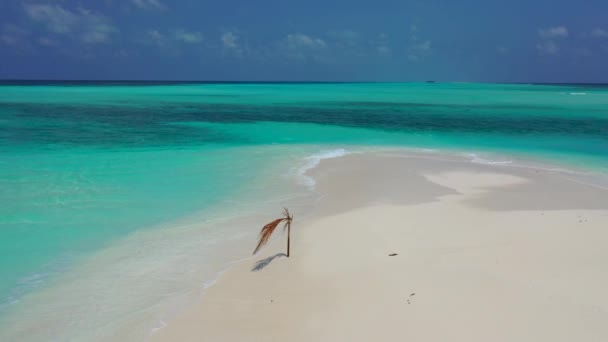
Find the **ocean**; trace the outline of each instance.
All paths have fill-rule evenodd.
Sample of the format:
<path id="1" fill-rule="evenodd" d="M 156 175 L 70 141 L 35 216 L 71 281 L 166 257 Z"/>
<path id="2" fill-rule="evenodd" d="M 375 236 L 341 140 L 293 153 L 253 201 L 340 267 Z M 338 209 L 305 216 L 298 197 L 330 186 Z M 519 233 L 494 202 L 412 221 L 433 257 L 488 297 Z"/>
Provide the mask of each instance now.
<path id="1" fill-rule="evenodd" d="M 303 211 L 314 196 L 314 181 L 303 173 L 324 159 L 364 150 L 403 148 L 432 153 L 444 152 L 469 158 L 471 162 L 519 166 L 535 164 L 581 173 L 608 174 L 608 86 L 592 85 L 471 84 L 463 83 L 208 83 L 164 82 L 0 82 L 0 332 L 28 331 L 27 340 L 83 338 L 105 336 L 129 320 L 139 322 L 142 336 L 163 326 L 164 320 L 212 283 L 223 269 L 252 252 L 237 250 L 238 240 L 254 239 L 260 227 L 250 223 L 274 217 L 285 203 L 299 203 Z M 36 321 L 40 327 L 37 332 L 27 328 Z"/>

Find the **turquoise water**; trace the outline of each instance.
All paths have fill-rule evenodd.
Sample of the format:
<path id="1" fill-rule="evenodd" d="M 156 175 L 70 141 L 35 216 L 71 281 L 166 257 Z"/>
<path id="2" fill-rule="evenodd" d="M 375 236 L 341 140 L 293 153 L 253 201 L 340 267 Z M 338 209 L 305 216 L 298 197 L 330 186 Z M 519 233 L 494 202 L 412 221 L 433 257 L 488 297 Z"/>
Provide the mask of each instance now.
<path id="1" fill-rule="evenodd" d="M 0 314 L 12 306 L 18 306 L 21 297 L 43 287 L 55 277 L 69 270 L 92 253 L 136 232 L 151 229 L 234 199 L 271 165 L 290 158 L 302 158 L 311 153 L 348 146 L 397 146 L 438 149 L 476 153 L 490 152 L 541 159 L 603 172 L 608 171 L 608 87 L 577 85 L 412 84 L 120 84 L 71 83 L 55 84 L 9 84 L 0 85 Z"/>

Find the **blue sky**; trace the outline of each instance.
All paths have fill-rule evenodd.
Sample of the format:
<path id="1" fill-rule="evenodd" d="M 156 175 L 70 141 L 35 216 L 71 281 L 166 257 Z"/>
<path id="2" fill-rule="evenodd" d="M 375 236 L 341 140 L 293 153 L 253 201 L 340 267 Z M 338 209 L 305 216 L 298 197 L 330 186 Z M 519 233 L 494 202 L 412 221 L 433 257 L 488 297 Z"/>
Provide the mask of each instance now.
<path id="1" fill-rule="evenodd" d="M 300 1 L 280 0 L 227 0 L 217 1 L 195 0 L 92 0 L 88 1 L 58 0 L 0 0 L 0 79 L 132 79 L 167 80 L 235 80 L 402 81 L 539 82 L 608 82 L 608 0 L 567 1 L 563 0 L 451 0 L 403 1 L 315 0 Z"/>

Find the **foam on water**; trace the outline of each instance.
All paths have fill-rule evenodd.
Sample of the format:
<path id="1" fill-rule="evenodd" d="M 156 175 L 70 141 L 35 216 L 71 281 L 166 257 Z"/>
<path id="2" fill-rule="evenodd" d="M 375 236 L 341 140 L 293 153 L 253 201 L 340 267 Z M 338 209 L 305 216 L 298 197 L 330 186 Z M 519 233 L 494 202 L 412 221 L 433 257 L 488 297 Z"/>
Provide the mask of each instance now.
<path id="1" fill-rule="evenodd" d="M 467 158 L 473 163 L 480 164 L 513 168 L 519 168 L 560 173 L 565 175 L 582 176 L 601 176 L 598 178 L 601 178 L 602 173 L 594 172 L 572 166 L 569 167 L 562 164 L 557 164 L 554 162 L 518 157 L 520 158 L 514 157 L 510 159 L 505 159 L 505 156 L 496 156 L 494 153 L 492 156 L 498 159 L 493 159 L 485 154 L 483 158 L 479 153 L 463 153 L 462 155 Z M 591 183 L 587 184 L 579 180 L 578 183 L 590 185 Z"/>
<path id="2" fill-rule="evenodd" d="M 314 190 L 316 183 L 314 179 L 306 174 L 310 170 L 314 169 L 319 165 L 322 160 L 342 157 L 350 153 L 341 147 L 337 149 L 329 150 L 325 150 L 305 158 L 305 164 L 296 170 L 296 173 L 299 178 L 299 182 L 304 185 Z"/>
<path id="3" fill-rule="evenodd" d="M 492 160 L 480 157 L 478 154 L 474 153 L 469 153 L 465 155 L 469 157 L 470 157 L 471 162 L 476 163 L 490 165 L 506 165 L 511 164 L 514 162 L 511 160 Z"/>

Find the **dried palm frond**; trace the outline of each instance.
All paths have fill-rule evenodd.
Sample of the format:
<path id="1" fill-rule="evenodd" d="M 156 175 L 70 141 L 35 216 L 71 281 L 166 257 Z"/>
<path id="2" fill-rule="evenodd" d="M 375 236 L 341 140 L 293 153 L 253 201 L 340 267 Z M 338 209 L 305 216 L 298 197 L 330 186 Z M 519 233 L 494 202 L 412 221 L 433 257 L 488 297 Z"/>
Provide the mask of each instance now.
<path id="1" fill-rule="evenodd" d="M 293 218 L 292 214 L 291 216 L 287 208 L 284 208 L 283 213 L 282 211 L 283 217 L 283 219 L 285 222 L 283 226 L 283 231 L 285 231 L 291 223 Z"/>
<path id="2" fill-rule="evenodd" d="M 277 227 L 281 222 L 285 222 L 283 226 L 283 230 L 288 229 L 288 252 L 287 256 L 289 256 L 289 230 L 293 217 L 285 207 L 283 213 L 284 217 L 276 219 L 265 225 L 262 229 L 259 234 L 259 240 L 257 245 L 253 253 L 255 254 L 266 244 Z"/>
<path id="3" fill-rule="evenodd" d="M 265 225 L 262 229 L 259 234 L 259 241 L 253 253 L 254 254 L 256 254 L 268 241 L 270 237 L 278 225 L 282 222 L 286 220 L 285 218 L 279 218 Z"/>

